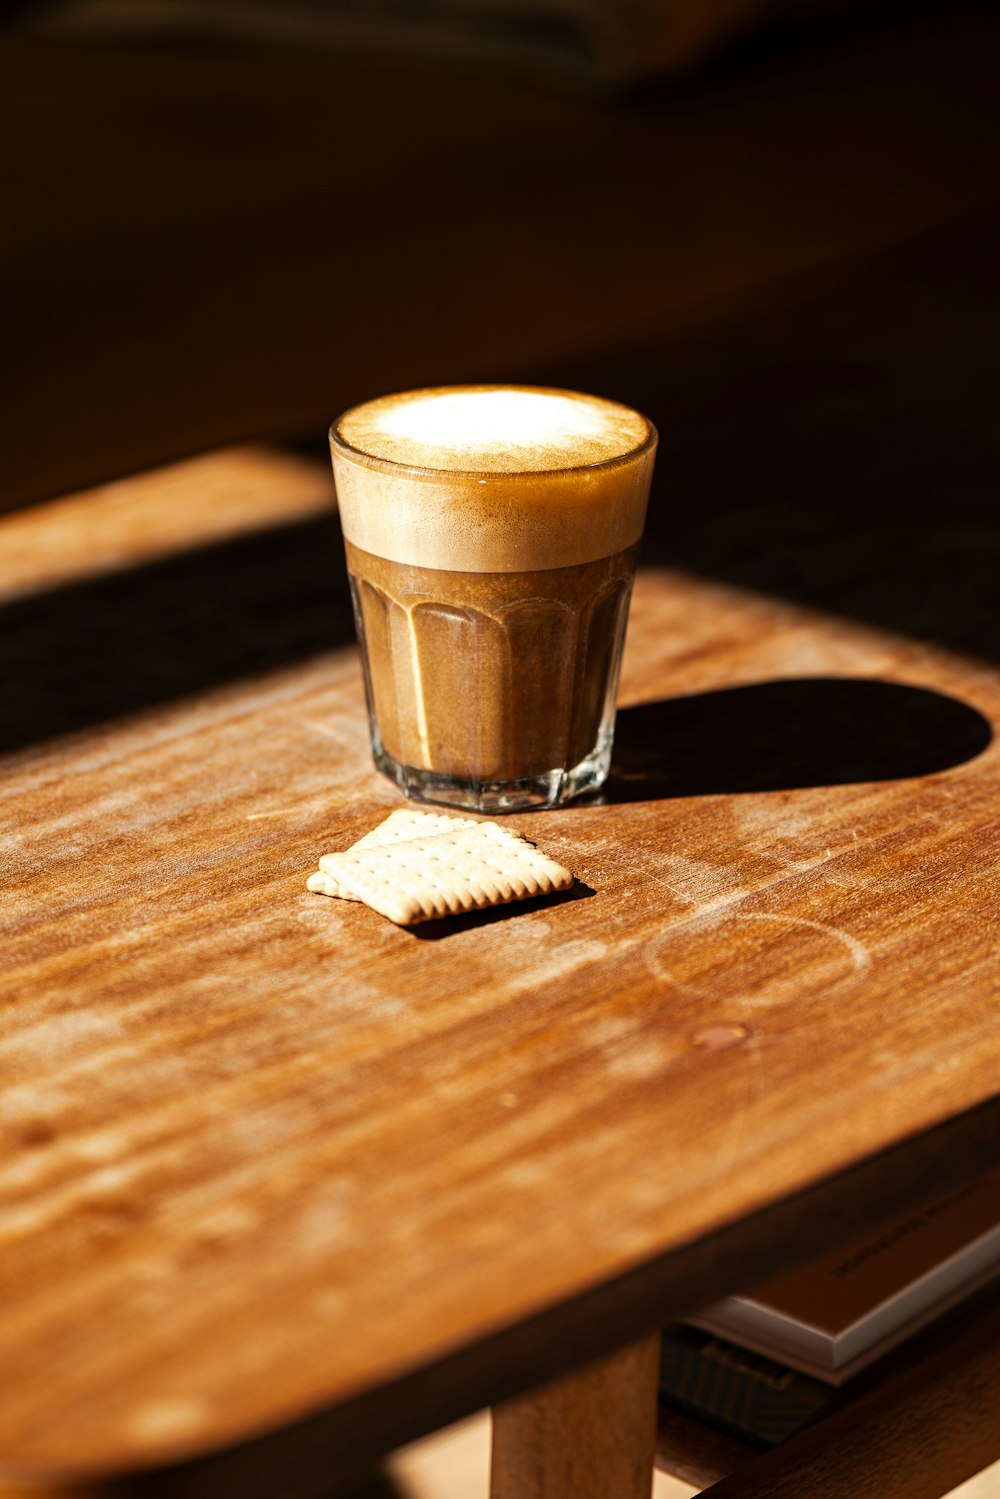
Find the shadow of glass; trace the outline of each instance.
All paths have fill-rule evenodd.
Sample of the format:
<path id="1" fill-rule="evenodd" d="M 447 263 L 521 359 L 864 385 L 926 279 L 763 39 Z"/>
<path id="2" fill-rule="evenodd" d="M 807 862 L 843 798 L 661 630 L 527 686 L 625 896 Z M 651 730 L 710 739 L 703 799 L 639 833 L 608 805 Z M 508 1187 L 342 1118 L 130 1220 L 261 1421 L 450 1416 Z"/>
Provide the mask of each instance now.
<path id="1" fill-rule="evenodd" d="M 5 647 L 0 658 L 0 753 L 288 664 L 354 641 L 354 625 L 337 518 L 324 516 L 255 533 L 112 574 L 57 588 L 0 606 L 0 628 Z"/>
<path id="2" fill-rule="evenodd" d="M 645 703 L 619 710 L 613 766 L 602 800 L 616 803 L 674 797 L 761 792 L 908 778 L 942 771 L 966 762 L 983 751 L 992 740 L 992 726 L 976 709 L 945 694 L 902 684 L 867 679 L 821 678 L 780 680 Z"/>

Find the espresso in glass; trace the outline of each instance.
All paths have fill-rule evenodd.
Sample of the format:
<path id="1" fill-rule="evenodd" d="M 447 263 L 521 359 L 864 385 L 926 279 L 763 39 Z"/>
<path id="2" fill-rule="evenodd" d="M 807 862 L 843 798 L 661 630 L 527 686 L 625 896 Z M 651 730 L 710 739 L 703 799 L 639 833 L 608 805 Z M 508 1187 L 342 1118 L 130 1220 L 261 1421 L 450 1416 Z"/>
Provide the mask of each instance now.
<path id="1" fill-rule="evenodd" d="M 480 386 L 420 390 L 374 400 L 345 413 L 330 431 L 334 471 L 364 670 L 376 765 L 414 799 L 491 812 L 553 806 L 602 784 L 609 769 L 619 665 L 656 444 L 656 433 L 646 418 L 615 402 L 571 392 L 524 387 Z"/>

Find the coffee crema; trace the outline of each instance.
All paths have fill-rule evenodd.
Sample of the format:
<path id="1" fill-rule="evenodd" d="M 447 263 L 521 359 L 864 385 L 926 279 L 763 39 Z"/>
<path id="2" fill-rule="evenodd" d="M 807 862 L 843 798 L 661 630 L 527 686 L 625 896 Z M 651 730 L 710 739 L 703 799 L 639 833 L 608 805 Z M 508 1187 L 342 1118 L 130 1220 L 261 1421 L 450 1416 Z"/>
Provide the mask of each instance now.
<path id="1" fill-rule="evenodd" d="M 647 419 L 614 401 L 557 390 L 484 386 L 437 388 L 381 398 L 350 410 L 333 426 L 331 439 L 340 515 L 345 538 L 366 553 L 394 561 L 445 570 L 493 572 L 545 569 L 587 562 L 625 550 L 640 539 L 656 433 Z"/>

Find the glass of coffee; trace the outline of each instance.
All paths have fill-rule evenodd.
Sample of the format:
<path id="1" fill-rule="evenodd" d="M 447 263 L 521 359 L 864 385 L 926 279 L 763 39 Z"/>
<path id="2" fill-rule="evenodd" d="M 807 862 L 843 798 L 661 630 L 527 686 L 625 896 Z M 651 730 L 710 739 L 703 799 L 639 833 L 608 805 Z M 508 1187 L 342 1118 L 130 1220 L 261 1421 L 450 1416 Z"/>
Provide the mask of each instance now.
<path id="1" fill-rule="evenodd" d="M 333 466 L 362 656 L 375 762 L 410 798 L 490 813 L 554 806 L 604 783 L 610 764 L 619 666 L 657 439 L 650 421 L 619 403 L 572 392 L 529 387 L 473 386 L 421 390 L 380 398 L 350 409 L 330 429 Z"/>

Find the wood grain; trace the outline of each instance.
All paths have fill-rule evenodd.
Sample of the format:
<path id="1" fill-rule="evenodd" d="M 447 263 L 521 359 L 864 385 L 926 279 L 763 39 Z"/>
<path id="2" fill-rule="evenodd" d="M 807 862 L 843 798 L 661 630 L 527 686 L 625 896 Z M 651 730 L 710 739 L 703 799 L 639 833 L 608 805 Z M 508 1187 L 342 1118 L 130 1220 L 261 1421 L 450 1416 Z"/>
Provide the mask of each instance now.
<path id="1" fill-rule="evenodd" d="M 169 556 L 332 510 L 334 499 L 331 477 L 314 462 L 271 448 L 247 446 L 208 454 L 34 507 L 31 511 L 0 514 L 0 603 L 71 583 L 150 563 Z"/>
<path id="2" fill-rule="evenodd" d="M 609 1499 L 651 1499 L 657 1423 L 657 1387 L 661 1342 L 657 1334 L 608 1358 L 494 1408 L 490 1499 Z"/>
<path id="3" fill-rule="evenodd" d="M 303 889 L 319 853 L 346 846 L 399 802 L 370 767 L 356 654 L 343 647 L 28 746 L 3 759 L 5 901 L 0 1056 L 2 1123 L 0 1477 L 65 1483 L 192 1459 L 184 1493 L 218 1493 L 217 1447 L 252 1437 L 251 1464 L 349 1463 L 643 1336 L 665 1318 L 910 1203 L 997 1155 L 996 838 L 1000 756 L 987 728 L 1000 720 L 1000 681 L 987 664 L 687 575 L 650 567 L 639 576 L 624 673 L 621 754 L 608 802 L 510 821 L 574 870 L 594 895 L 448 924 L 421 937 Z M 745 695 L 777 681 L 807 683 L 770 706 L 772 727 L 740 754 L 731 726 L 748 722 Z M 67 636 L 47 691 L 86 669 Z M 829 683 L 844 774 L 838 785 L 822 683 Z M 18 689 L 16 640 L 4 635 L 5 692 Z M 805 701 L 825 727 L 818 747 L 795 709 Z M 914 775 L 913 724 L 925 757 Z M 852 710 L 843 681 L 862 683 Z"/>

